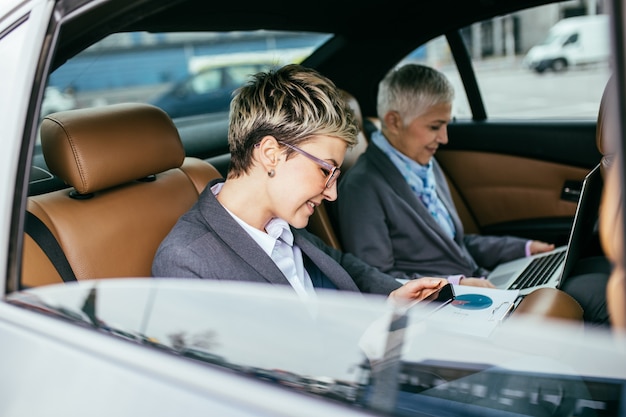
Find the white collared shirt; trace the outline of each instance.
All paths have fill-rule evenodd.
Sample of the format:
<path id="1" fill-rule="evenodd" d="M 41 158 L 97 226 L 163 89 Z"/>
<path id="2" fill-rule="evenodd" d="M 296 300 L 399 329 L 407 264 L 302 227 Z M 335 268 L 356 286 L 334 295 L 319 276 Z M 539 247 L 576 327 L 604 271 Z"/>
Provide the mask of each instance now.
<path id="1" fill-rule="evenodd" d="M 282 219 L 274 218 L 267 223 L 265 233 L 249 225 L 225 207 L 224 208 L 233 218 L 250 236 L 274 262 L 285 276 L 298 295 L 303 298 L 308 298 L 315 295 L 315 290 L 313 286 L 312 281 L 304 266 L 302 253 L 299 247 L 293 244 L 293 235 L 287 222 Z M 214 185 L 211 190 L 216 197 L 225 183 L 221 182 Z"/>

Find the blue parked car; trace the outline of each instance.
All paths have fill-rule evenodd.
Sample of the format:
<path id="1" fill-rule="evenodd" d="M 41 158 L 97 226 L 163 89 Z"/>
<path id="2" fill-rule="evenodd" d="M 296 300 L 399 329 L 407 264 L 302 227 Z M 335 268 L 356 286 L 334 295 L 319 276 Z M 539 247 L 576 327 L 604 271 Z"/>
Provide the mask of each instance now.
<path id="1" fill-rule="evenodd" d="M 170 89 L 152 101 L 153 104 L 163 109 L 173 118 L 210 113 L 228 112 L 233 91 L 246 82 L 250 75 L 272 67 L 271 62 L 220 64 L 216 66 L 210 66 L 190 76 L 186 79 L 176 84 Z"/>

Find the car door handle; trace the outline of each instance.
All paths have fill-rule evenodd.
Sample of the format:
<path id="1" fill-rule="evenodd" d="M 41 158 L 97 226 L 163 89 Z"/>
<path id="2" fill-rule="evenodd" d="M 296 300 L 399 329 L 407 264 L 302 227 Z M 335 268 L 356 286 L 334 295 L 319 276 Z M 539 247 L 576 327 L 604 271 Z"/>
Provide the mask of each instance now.
<path id="1" fill-rule="evenodd" d="M 561 195 L 561 199 L 568 201 L 578 202 L 581 193 L 582 187 L 582 182 L 574 180 L 566 180 L 562 188 Z"/>

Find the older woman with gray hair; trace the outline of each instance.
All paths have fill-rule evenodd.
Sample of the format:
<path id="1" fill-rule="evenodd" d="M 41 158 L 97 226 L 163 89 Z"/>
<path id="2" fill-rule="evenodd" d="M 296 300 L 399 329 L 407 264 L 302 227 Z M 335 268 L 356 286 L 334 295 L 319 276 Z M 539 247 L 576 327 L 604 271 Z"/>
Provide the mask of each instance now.
<path id="1" fill-rule="evenodd" d="M 341 239 L 344 249 L 367 261 L 380 270 L 396 276 L 443 276 L 454 284 L 494 287 L 491 283 L 481 278 L 497 264 L 527 255 L 552 250 L 555 245 L 508 236 L 502 237 L 465 234 L 442 171 L 434 157 L 439 147 L 448 143 L 447 126 L 451 119 L 454 91 L 451 84 L 441 72 L 423 65 L 409 64 L 392 70 L 379 84 L 377 107 L 382 129 L 373 133 L 371 144 L 340 183 L 337 210 Z"/>
<path id="2" fill-rule="evenodd" d="M 442 170 L 434 157 L 439 147 L 448 143 L 447 127 L 451 120 L 454 90 L 444 74 L 432 68 L 416 64 L 408 64 L 391 70 L 379 84 L 377 110 L 382 129 L 373 133 L 370 145 L 339 184 L 339 197 L 335 208 L 343 248 L 382 271 L 398 277 L 409 275 L 415 278 L 426 276 L 440 276 L 454 284 L 493 287 L 491 283 L 483 278 L 498 264 L 522 257 L 555 249 L 553 244 L 510 236 L 490 236 L 465 233 Z M 592 276 L 580 274 L 580 279 L 569 278 L 568 282 L 578 282 L 570 294 L 585 310 L 585 320 L 606 325 L 608 321 L 604 296 L 600 293 L 601 285 L 582 285 L 591 282 Z M 589 287 L 589 291 L 578 291 L 582 287 Z"/>

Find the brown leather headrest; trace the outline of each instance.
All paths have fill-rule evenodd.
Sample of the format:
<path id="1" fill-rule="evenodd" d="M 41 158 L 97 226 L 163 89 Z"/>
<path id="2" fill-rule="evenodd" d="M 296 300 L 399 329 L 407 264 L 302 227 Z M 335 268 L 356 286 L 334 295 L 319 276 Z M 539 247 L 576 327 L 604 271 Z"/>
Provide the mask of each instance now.
<path id="1" fill-rule="evenodd" d="M 360 106 L 358 102 L 354 96 L 348 92 L 344 90 L 340 90 L 340 93 L 348 105 L 353 111 L 355 115 L 358 124 L 359 130 L 363 131 L 363 119 L 361 110 Z"/>
<path id="2" fill-rule="evenodd" d="M 41 125 L 41 140 L 43 155 L 50 171 L 82 194 L 91 193 L 181 166 L 186 155 L 177 130 L 169 116 L 160 108 L 147 104 L 133 103 L 131 104 L 117 104 L 94 108 L 80 109 L 54 113 L 45 117 Z"/>
<path id="3" fill-rule="evenodd" d="M 343 163 L 341 167 L 344 172 L 351 168 L 359 157 L 366 149 L 368 142 L 363 126 L 363 119 L 360 105 L 354 96 L 345 90 L 340 90 L 341 95 L 348 105 L 353 111 L 355 115 L 359 130 L 357 137 L 358 142 L 357 145 L 347 150 Z"/>

